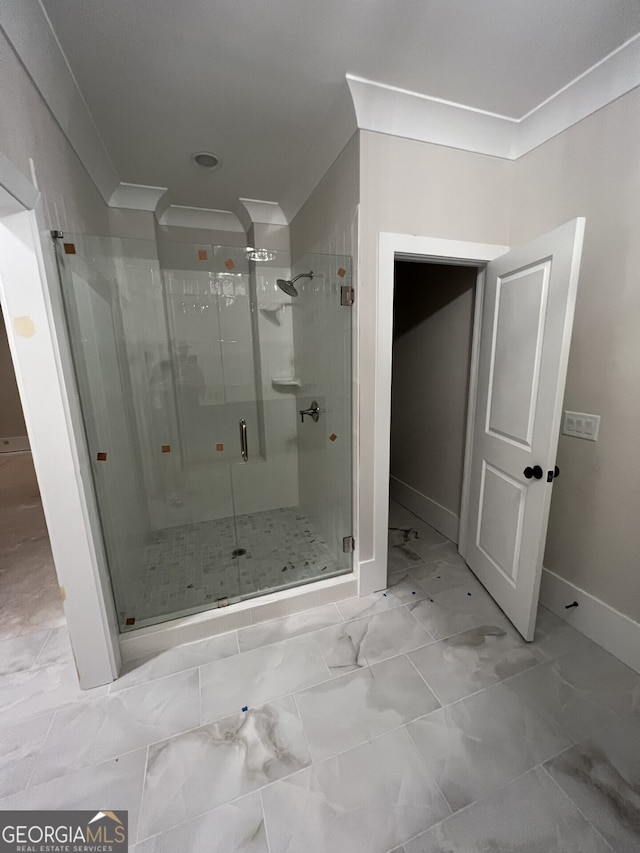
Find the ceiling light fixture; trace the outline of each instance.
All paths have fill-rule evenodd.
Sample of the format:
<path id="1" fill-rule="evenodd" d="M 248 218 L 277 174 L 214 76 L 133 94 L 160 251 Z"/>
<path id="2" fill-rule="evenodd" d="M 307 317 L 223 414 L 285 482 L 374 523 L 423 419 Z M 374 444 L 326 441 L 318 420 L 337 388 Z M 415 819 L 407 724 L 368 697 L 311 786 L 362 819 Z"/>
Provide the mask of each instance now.
<path id="1" fill-rule="evenodd" d="M 268 262 L 273 261 L 276 257 L 276 252 L 272 250 L 248 247 L 245 250 L 245 254 L 247 259 L 258 262 Z"/>
<path id="2" fill-rule="evenodd" d="M 196 152 L 191 155 L 192 161 L 199 166 L 208 170 L 216 170 L 222 166 L 222 161 L 220 157 L 210 152 Z"/>

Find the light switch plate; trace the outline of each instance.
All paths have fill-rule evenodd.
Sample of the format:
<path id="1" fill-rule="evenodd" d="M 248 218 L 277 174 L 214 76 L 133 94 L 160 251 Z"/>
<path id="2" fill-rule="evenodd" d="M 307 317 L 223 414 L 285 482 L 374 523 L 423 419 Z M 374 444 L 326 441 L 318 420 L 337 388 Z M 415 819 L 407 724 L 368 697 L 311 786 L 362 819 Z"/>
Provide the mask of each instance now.
<path id="1" fill-rule="evenodd" d="M 600 416 L 593 414 L 565 411 L 564 415 L 562 433 L 566 435 L 592 441 L 597 441 L 600 427 Z"/>

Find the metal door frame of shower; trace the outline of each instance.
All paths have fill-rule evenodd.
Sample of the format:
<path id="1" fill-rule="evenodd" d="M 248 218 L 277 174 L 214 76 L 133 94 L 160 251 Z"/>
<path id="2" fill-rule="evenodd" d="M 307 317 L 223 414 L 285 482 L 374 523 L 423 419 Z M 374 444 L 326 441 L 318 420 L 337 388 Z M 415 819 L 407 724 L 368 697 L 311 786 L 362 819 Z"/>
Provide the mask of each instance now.
<path id="1" fill-rule="evenodd" d="M 88 454 L 67 338 L 53 250 L 47 230 L 41 196 L 33 180 L 27 179 L 8 159 L 0 154 L 0 297 L 42 501 L 76 667 L 81 687 L 87 689 L 115 680 L 121 665 L 118 627 L 91 480 Z M 28 336 L 20 332 L 26 325 L 30 327 Z"/>

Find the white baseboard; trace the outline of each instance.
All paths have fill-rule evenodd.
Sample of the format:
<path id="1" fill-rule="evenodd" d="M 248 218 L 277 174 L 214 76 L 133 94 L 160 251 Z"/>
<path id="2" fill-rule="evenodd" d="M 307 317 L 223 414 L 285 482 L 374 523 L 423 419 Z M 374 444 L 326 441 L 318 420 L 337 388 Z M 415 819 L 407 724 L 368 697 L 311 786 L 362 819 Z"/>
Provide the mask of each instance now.
<path id="1" fill-rule="evenodd" d="M 460 519 L 458 515 L 431 499 L 412 487 L 392 475 L 390 481 L 390 497 L 408 509 L 447 538 L 457 544 L 458 540 Z"/>
<path id="2" fill-rule="evenodd" d="M 540 603 L 640 674 L 640 624 L 593 596 L 560 577 L 548 569 L 543 569 L 540 593 Z M 579 606 L 567 610 L 565 606 L 577 600 Z"/>
<path id="3" fill-rule="evenodd" d="M 357 596 L 365 596 L 381 589 L 386 588 L 387 582 L 387 574 L 386 553 L 385 556 L 384 565 L 379 564 L 383 561 L 379 561 L 374 558 L 359 563 L 358 572 L 359 584 Z"/>
<path id="4" fill-rule="evenodd" d="M 9 452 L 28 451 L 30 448 L 28 436 L 15 436 L 13 437 L 0 437 L 0 453 L 5 452 Z"/>

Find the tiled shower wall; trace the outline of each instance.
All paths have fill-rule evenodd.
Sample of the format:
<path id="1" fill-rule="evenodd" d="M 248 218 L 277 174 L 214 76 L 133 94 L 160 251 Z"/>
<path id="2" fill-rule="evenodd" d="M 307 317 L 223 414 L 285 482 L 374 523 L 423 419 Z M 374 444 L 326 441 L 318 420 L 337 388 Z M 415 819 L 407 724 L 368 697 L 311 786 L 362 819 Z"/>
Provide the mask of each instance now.
<path id="1" fill-rule="evenodd" d="M 294 373 L 293 316 L 294 308 L 291 299 L 277 287 L 277 278 L 289 279 L 290 275 L 289 252 L 279 251 L 275 261 L 278 265 L 253 264 L 250 278 L 255 355 L 261 399 L 260 414 L 262 419 L 263 457 L 255 460 L 256 440 L 249 433 L 249 463 L 232 466 L 232 472 L 236 513 L 240 515 L 283 507 L 298 505 L 298 449 L 296 441 L 296 422 L 297 412 L 295 388 L 280 381 L 290 379 Z"/>
<path id="2" fill-rule="evenodd" d="M 91 317 L 93 283 L 76 281 L 74 295 L 78 316 L 70 321 L 79 329 L 78 344 L 88 406 L 100 407 L 100 414 L 87 416 L 101 423 L 97 450 L 109 446 L 107 464 L 97 465 L 96 475 L 111 482 L 101 503 L 117 558 L 127 590 L 132 583 L 141 548 L 154 530 L 298 504 L 296 400 L 290 386 L 279 382 L 293 375 L 293 339 L 291 299 L 276 287 L 277 277 L 290 277 L 289 254 L 280 252 L 280 266 L 250 270 L 243 250 L 173 244 L 162 245 L 160 262 L 155 241 L 87 237 L 78 244 L 77 255 L 69 257 L 69 267 L 100 279 L 109 304 L 98 318 Z M 248 422 L 249 462 L 240 460 L 239 418 Z M 88 342 L 114 350 L 110 372 L 104 371 L 105 352 L 93 358 Z M 121 371 L 115 362 L 115 352 L 119 353 Z M 131 506 L 134 495 L 140 506 Z"/>

